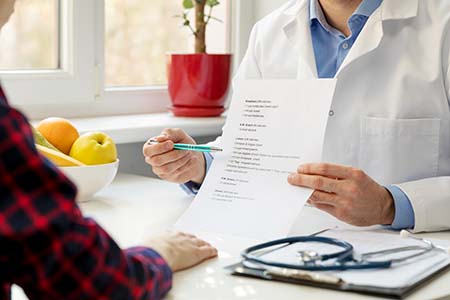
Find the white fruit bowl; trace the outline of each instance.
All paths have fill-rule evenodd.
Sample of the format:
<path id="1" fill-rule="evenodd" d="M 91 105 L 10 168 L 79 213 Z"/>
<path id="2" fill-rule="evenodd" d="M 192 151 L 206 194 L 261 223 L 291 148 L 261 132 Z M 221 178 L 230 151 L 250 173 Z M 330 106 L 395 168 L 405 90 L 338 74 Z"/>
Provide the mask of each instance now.
<path id="1" fill-rule="evenodd" d="M 77 200 L 81 202 L 87 201 L 91 199 L 94 195 L 107 186 L 112 182 L 116 175 L 118 170 L 119 164 L 119 160 L 108 164 L 84 166 L 76 167 L 59 167 L 69 179 L 77 186 L 78 190 Z"/>

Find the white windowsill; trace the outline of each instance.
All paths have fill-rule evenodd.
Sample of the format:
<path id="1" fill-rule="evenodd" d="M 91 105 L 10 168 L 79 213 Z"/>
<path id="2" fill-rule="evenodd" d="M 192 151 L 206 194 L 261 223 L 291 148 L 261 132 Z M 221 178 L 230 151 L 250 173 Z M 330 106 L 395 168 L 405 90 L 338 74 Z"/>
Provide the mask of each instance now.
<path id="1" fill-rule="evenodd" d="M 190 135 L 194 137 L 220 135 L 225 121 L 225 117 L 203 118 L 189 118 L 175 117 L 168 113 L 160 113 L 156 114 L 127 115 L 121 116 L 109 116 L 89 118 L 71 118 L 70 120 L 79 130 L 80 134 L 91 131 L 101 131 L 111 136 L 117 144 L 145 142 L 148 138 L 158 135 L 164 128 L 180 128 L 184 130 Z M 31 122 L 35 124 L 38 122 Z"/>

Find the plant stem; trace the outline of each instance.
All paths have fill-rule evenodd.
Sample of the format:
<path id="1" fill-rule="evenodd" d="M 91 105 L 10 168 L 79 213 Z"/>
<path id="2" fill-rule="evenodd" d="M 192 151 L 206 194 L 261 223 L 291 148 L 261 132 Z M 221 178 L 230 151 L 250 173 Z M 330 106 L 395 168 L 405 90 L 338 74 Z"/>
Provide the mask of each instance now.
<path id="1" fill-rule="evenodd" d="M 211 20 L 212 16 L 213 8 L 213 6 L 210 6 L 209 11 L 209 13 L 206 20 L 206 25 L 208 25 L 210 20 Z"/>
<path id="2" fill-rule="evenodd" d="M 191 31 L 195 38 L 197 35 L 197 33 L 193 27 L 189 24 L 190 25 L 187 25 L 190 31 Z"/>
<path id="3" fill-rule="evenodd" d="M 207 22 L 206 24 L 205 16 L 206 0 L 195 1 L 195 25 L 196 29 L 195 40 L 195 52 L 198 53 L 206 53 L 206 28 Z"/>

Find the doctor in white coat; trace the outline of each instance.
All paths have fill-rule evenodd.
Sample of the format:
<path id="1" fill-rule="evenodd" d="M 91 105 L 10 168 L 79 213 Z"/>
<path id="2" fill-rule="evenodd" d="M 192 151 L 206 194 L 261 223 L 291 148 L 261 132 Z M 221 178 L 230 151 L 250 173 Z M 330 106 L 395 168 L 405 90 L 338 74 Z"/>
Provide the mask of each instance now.
<path id="1" fill-rule="evenodd" d="M 450 230 L 450 0 L 292 0 L 257 23 L 252 32 L 248 50 L 235 78 L 235 85 L 242 79 L 306 79 L 336 77 L 338 83 L 330 112 L 325 140 L 323 160 L 329 163 L 313 163 L 299 167 L 298 172 L 289 176 L 289 184 L 313 188 L 315 192 L 309 201 L 313 205 L 350 224 L 362 226 L 387 223 L 397 229 L 406 228 L 418 231 Z M 196 153 L 173 151 L 173 142 L 196 143 L 180 129 L 167 129 L 157 138 L 161 144 L 143 147 L 146 161 L 161 178 L 184 185 L 194 193 L 203 180 L 212 158 Z"/>

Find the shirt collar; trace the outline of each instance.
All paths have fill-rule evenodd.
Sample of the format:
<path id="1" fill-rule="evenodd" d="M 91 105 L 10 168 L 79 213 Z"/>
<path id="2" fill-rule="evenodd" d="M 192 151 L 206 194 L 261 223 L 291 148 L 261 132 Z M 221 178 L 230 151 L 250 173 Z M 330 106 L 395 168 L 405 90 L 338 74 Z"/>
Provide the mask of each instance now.
<path id="1" fill-rule="evenodd" d="M 331 26 L 332 25 L 329 25 L 327 21 L 323 11 L 320 5 L 319 0 L 310 0 L 310 25 L 314 24 L 314 20 L 315 20 L 320 23 L 323 28 L 327 31 L 332 33 L 335 35 L 339 35 L 339 31 Z"/>
<path id="2" fill-rule="evenodd" d="M 322 21 L 323 18 L 324 20 L 324 15 L 319 3 L 318 0 L 310 0 L 310 20 L 311 22 L 316 19 L 317 20 Z"/>
<path id="3" fill-rule="evenodd" d="M 383 0 L 363 0 L 353 15 L 359 15 L 367 17 L 370 17 L 375 10 L 380 6 Z M 328 25 L 328 24 L 318 0 L 310 0 L 310 21 L 317 20 L 324 26 Z"/>
<path id="4" fill-rule="evenodd" d="M 370 17 L 373 13 L 381 4 L 383 0 L 363 0 L 356 11 L 353 15 L 361 15 L 366 17 Z"/>

